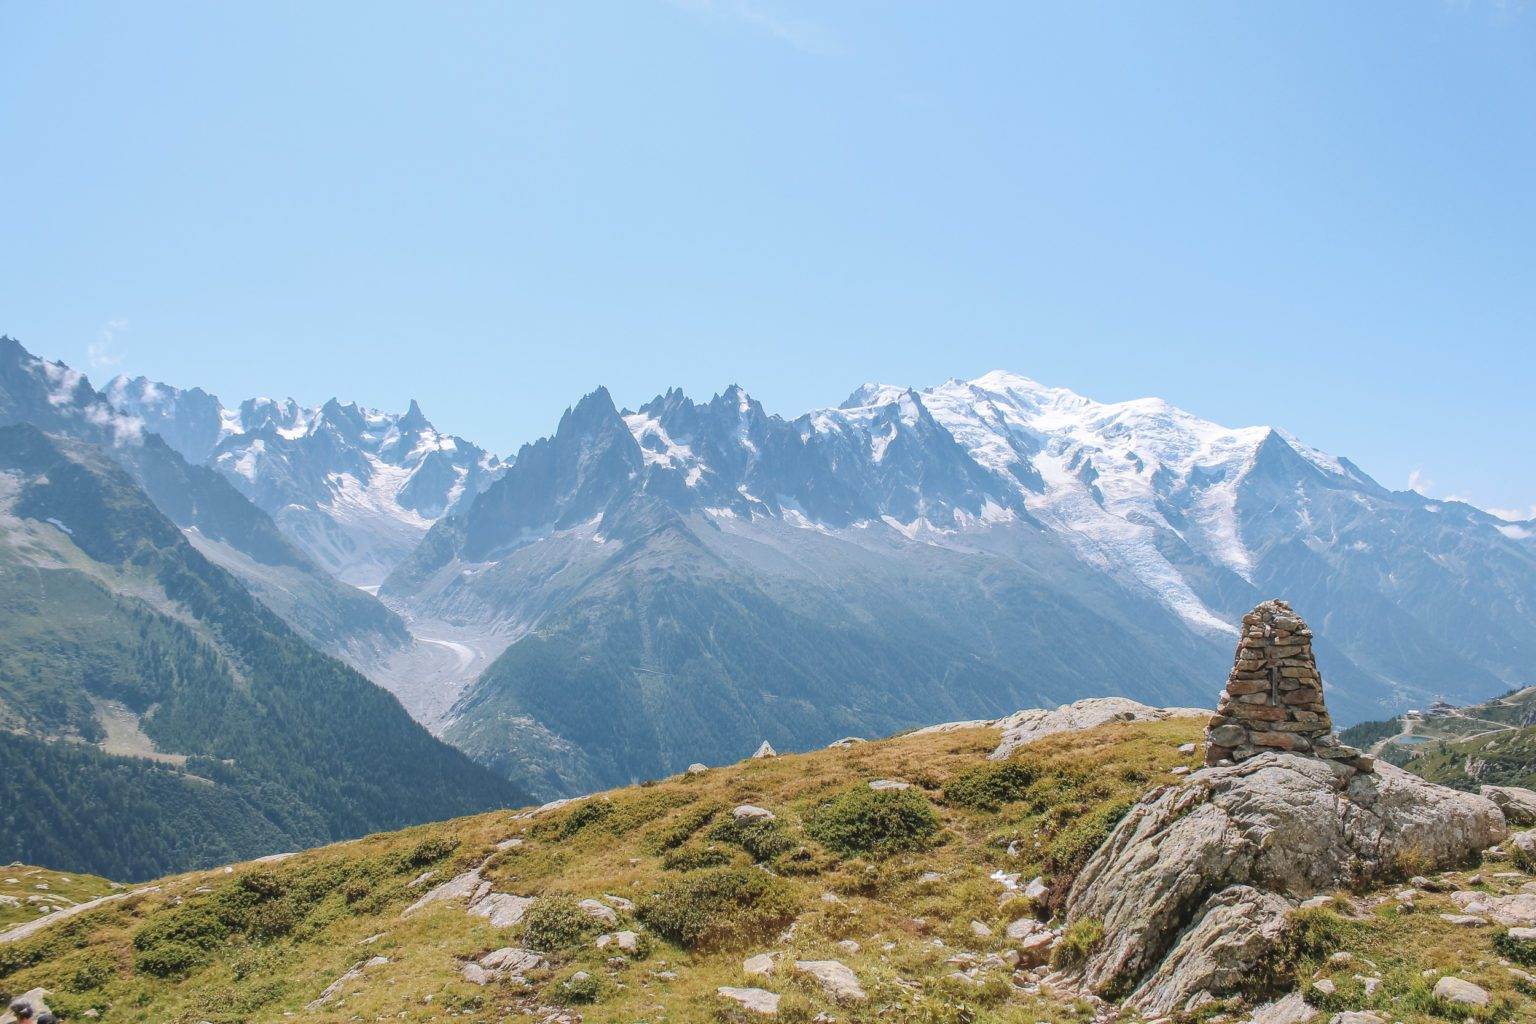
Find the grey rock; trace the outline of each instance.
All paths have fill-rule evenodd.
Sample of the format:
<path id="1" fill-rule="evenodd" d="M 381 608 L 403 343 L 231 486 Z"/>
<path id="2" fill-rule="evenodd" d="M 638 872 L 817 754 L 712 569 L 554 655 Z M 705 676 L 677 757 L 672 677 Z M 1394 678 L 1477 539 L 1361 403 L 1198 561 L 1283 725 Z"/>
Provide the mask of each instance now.
<path id="1" fill-rule="evenodd" d="M 1318 1011 L 1306 1002 L 1302 992 L 1293 992 L 1281 998 L 1256 1007 L 1244 1024 L 1307 1024 L 1315 1018 Z"/>
<path id="2" fill-rule="evenodd" d="M 1153 721 L 1177 717 L 1209 717 L 1209 710 L 1186 708 L 1155 708 L 1121 696 L 1086 699 L 1052 709 L 1025 709 L 996 722 L 1003 732 L 1000 744 L 989 756 L 995 760 L 1005 759 L 1020 747 L 1049 735 L 1064 732 L 1082 731 L 1112 722 Z"/>
<path id="3" fill-rule="evenodd" d="M 504 929 L 517 925 L 536 901 L 535 897 L 526 897 L 503 893 L 489 893 L 470 907 L 468 912 L 472 915 L 484 918 L 494 927 Z"/>
<path id="4" fill-rule="evenodd" d="M 732 815 L 737 823 L 753 821 L 770 821 L 775 819 L 776 815 L 772 812 L 756 805 L 744 804 L 733 808 Z"/>
<path id="5" fill-rule="evenodd" d="M 579 900 L 578 907 L 590 917 L 605 925 L 611 926 L 617 924 L 618 920 L 616 912 L 610 907 L 594 899 Z"/>
<path id="6" fill-rule="evenodd" d="M 762 758 L 769 758 L 777 756 L 775 750 L 768 741 L 764 740 L 751 757 L 755 759 Z"/>
<path id="7" fill-rule="evenodd" d="M 1232 886 L 1247 886 L 1294 901 L 1325 894 L 1360 879 L 1368 883 L 1391 874 L 1400 855 L 1412 849 L 1438 867 L 1458 863 L 1505 838 L 1504 815 L 1487 799 L 1437 786 L 1383 763 L 1373 774 L 1305 755 L 1266 753 L 1235 766 L 1206 768 L 1181 785 L 1154 790 L 1129 812 L 1079 874 L 1066 903 L 1068 924 L 1089 917 L 1102 922 L 1107 937 L 1085 965 L 1084 980 L 1089 988 L 1140 985 L 1172 949 L 1184 930 L 1204 917 L 1208 900 Z"/>
<path id="8" fill-rule="evenodd" d="M 1179 938 L 1175 946 L 1151 975 L 1132 994 L 1128 1002 L 1149 1017 L 1193 1010 L 1212 993 L 1237 991 L 1284 933 L 1291 904 L 1281 897 L 1246 886 L 1231 886 L 1207 900 L 1198 919 Z"/>
<path id="9" fill-rule="evenodd" d="M 1449 1002 L 1480 1007 L 1488 1004 L 1491 996 L 1485 989 L 1473 983 L 1451 976 L 1446 976 L 1439 979 L 1434 986 L 1433 993 L 1435 997 Z"/>
<path id="10" fill-rule="evenodd" d="M 766 976 L 772 974 L 778 956 L 778 952 L 766 952 L 749 957 L 743 961 L 742 969 L 744 974 L 751 976 Z"/>
<path id="11" fill-rule="evenodd" d="M 864 1002 L 868 996 L 853 971 L 840 961 L 832 960 L 819 960 L 815 961 L 797 960 L 794 966 L 797 973 L 805 974 L 816 980 L 827 994 L 839 1002 Z"/>
<path id="12" fill-rule="evenodd" d="M 1484 785 L 1479 787 L 1479 794 L 1493 801 L 1503 812 L 1511 825 L 1527 826 L 1536 824 L 1536 792 L 1526 788 Z"/>
<path id="13" fill-rule="evenodd" d="M 717 995 L 735 1002 L 750 1012 L 766 1016 L 773 1016 L 777 1014 L 780 998 L 778 994 L 757 988 L 742 988 L 722 986 L 717 989 Z"/>

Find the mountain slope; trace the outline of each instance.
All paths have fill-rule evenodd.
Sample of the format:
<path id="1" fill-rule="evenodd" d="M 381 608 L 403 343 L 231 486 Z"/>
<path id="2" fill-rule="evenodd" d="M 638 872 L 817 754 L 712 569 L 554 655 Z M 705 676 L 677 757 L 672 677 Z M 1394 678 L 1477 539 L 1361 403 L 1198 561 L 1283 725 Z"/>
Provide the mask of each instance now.
<path id="1" fill-rule="evenodd" d="M 0 426 L 21 422 L 97 445 L 127 469 L 160 510 L 181 528 L 204 555 L 230 572 L 293 627 L 328 652 L 358 663 L 378 660 L 401 648 L 410 638 L 400 618 L 370 596 L 336 581 L 289 542 L 266 514 L 249 502 L 216 471 L 190 464 L 138 418 L 115 408 L 77 370 L 33 356 L 12 338 L 0 337 Z"/>
<path id="2" fill-rule="evenodd" d="M 975 717 L 1105 690 L 1172 704 L 1199 701 L 1189 682 L 1226 661 L 1235 619 L 1273 592 L 1290 593 L 1315 623 L 1333 710 L 1346 723 L 1444 691 L 1472 697 L 1502 690 L 1528 669 L 1536 623 L 1536 558 L 1523 530 L 1466 505 L 1385 490 L 1358 469 L 1270 428 L 1225 429 L 1153 399 L 1107 405 L 1005 372 L 922 390 L 865 384 L 841 406 L 784 421 L 735 386 L 701 404 L 674 390 L 633 411 L 620 411 L 601 388 L 567 410 L 553 436 L 524 447 L 506 473 L 465 509 L 440 521 L 379 591 L 393 606 L 491 639 L 503 652 L 448 713 L 446 735 L 481 759 L 552 794 L 679 769 L 690 752 L 737 757 L 765 738 L 792 748 L 944 716 Z"/>
<path id="3" fill-rule="evenodd" d="M 332 400 L 317 408 L 303 408 L 291 400 L 251 399 L 230 411 L 201 389 L 184 390 L 141 378 L 117 377 L 104 391 L 113 406 L 161 434 L 191 462 L 209 465 L 272 517 L 285 536 L 331 574 L 355 586 L 376 587 L 391 568 L 413 549 L 433 522 L 458 504 L 472 498 L 501 472 L 500 461 L 464 439 L 437 432 L 413 400 L 405 414 L 390 414 Z"/>
<path id="4" fill-rule="evenodd" d="M 1185 783 L 1199 756 L 1178 751 L 1200 737 L 1199 720 L 1115 723 L 1041 738 L 1001 762 L 987 760 L 1000 735 L 989 727 L 909 735 L 795 756 L 756 759 L 540 810 L 487 814 L 309 851 L 285 861 L 173 878 L 0 946 L 0 987 L 18 992 L 41 986 L 68 1020 L 92 1009 L 110 1021 L 346 1021 L 437 1016 L 473 1020 L 740 1022 L 751 1019 L 1072 1024 L 1121 1011 L 1116 999 L 1085 999 L 1066 969 L 1100 942 L 1092 928 L 1063 930 L 1057 913 L 1074 878 L 1138 797 Z M 1402 1024 L 1523 1022 L 1536 1013 L 1536 992 L 1506 965 L 1533 954 L 1498 927 L 1468 927 L 1440 917 L 1461 911 L 1460 897 L 1503 902 L 1530 882 L 1531 864 L 1506 858 L 1464 871 L 1435 873 L 1433 890 L 1413 893 L 1412 914 L 1392 896 L 1402 885 L 1338 895 L 1293 917 L 1295 928 L 1248 942 L 1243 920 L 1222 922 L 1247 971 L 1213 957 L 1227 1019 L 1247 1021 L 1267 998 L 1293 991 L 1322 1013 L 1368 1010 Z M 1431 997 L 1444 972 L 1484 987 L 1488 1006 L 1459 1006 Z M 854 982 L 842 995 L 807 972 L 814 968 Z M 737 1000 L 755 996 L 776 1009 L 776 1017 L 747 1012 Z M 773 818 L 737 820 L 742 804 Z M 869 783 L 884 779 L 908 788 L 874 791 Z M 1152 1019 L 1126 1009 L 1119 1019 Z"/>
<path id="5" fill-rule="evenodd" d="M 125 472 L 99 449 L 20 425 L 0 428 L 0 581 L 0 725 L 25 737 L 0 753 L 7 823 L 0 841 L 0 858 L 42 861 L 127 879 L 336 839 L 514 801 L 520 793 L 429 736 L 394 699 L 349 668 L 316 652 L 226 572 L 203 557 Z"/>

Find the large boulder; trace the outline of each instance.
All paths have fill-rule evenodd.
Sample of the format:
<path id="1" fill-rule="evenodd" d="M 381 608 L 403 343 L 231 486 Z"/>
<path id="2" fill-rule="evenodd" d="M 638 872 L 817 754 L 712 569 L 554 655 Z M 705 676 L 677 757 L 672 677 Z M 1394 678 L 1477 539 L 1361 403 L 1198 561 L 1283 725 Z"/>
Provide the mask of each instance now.
<path id="1" fill-rule="evenodd" d="M 1196 977 L 1212 996 L 1235 989 L 1240 978 L 1199 966 L 1224 952 L 1214 933 L 1217 924 L 1232 918 L 1228 904 L 1273 907 L 1263 893 L 1293 901 L 1396 875 L 1409 860 L 1437 867 L 1463 863 L 1508 834 L 1503 813 L 1488 799 L 1435 785 L 1386 764 L 1369 773 L 1333 761 L 1279 752 L 1260 755 L 1236 765 L 1203 769 L 1179 785 L 1155 789 L 1127 814 L 1077 877 L 1066 903 L 1068 924 L 1089 918 L 1102 923 L 1105 938 L 1083 966 L 1083 983 L 1095 990 L 1118 995 L 1140 989 L 1137 998 L 1159 1006 L 1188 989 Z M 1249 949 L 1247 937 L 1233 937 L 1237 949 Z M 1227 892 L 1233 887 L 1250 887 L 1256 894 Z M 1166 959 L 1173 961 L 1165 973 L 1158 968 Z"/>
<path id="2" fill-rule="evenodd" d="M 1536 824 L 1536 792 L 1526 788 L 1484 785 L 1479 787 L 1479 794 L 1491 800 L 1502 810 L 1510 824 L 1524 826 Z"/>
<path id="3" fill-rule="evenodd" d="M 1246 886 L 1230 886 L 1206 901 L 1198 918 L 1163 961 L 1132 995 L 1130 1001 L 1148 1016 L 1163 1016 L 1183 1009 L 1207 993 L 1237 990 L 1262 962 L 1270 949 L 1284 934 L 1291 905 L 1285 898 Z"/>
<path id="4" fill-rule="evenodd" d="M 989 758 L 996 760 L 1005 759 L 1021 746 L 1056 733 L 1082 731 L 1113 722 L 1154 721 L 1177 717 L 1209 718 L 1209 710 L 1189 708 L 1155 708 L 1124 697 L 1087 698 L 1052 710 L 1028 708 L 992 723 L 1004 730 L 1001 741 Z"/>

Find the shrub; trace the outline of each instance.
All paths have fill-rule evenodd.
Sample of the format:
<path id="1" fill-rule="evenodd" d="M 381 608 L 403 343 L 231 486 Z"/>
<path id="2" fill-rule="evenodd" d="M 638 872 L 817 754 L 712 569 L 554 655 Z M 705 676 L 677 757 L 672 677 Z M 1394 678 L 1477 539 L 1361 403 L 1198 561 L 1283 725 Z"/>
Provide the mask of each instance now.
<path id="1" fill-rule="evenodd" d="M 578 971 L 569 977 L 551 986 L 550 993 L 556 1002 L 566 1005 L 589 1004 L 597 1002 L 603 991 L 603 984 L 600 978 L 585 971 Z"/>
<path id="2" fill-rule="evenodd" d="M 716 948 L 766 938 L 795 917 L 795 903 L 784 882 L 757 869 L 725 868 L 693 872 L 641 900 L 638 913 L 641 920 L 657 934 L 689 948 Z"/>
<path id="3" fill-rule="evenodd" d="M 112 957 L 104 955 L 94 955 L 85 959 L 76 967 L 71 980 L 71 987 L 76 991 L 85 991 L 99 988 L 115 978 L 117 973 L 117 964 Z"/>
<path id="4" fill-rule="evenodd" d="M 1091 918 L 1083 918 L 1069 924 L 1062 933 L 1059 941 L 1052 953 L 1051 964 L 1059 969 L 1075 967 L 1083 963 L 1102 940 L 1104 936 L 1104 930 L 1101 922 Z"/>
<path id="5" fill-rule="evenodd" d="M 1038 778 L 1038 770 L 1031 764 L 1017 759 L 980 765 L 963 773 L 945 787 L 944 801 L 951 806 L 980 810 L 995 811 L 1005 804 L 1023 800 L 1029 788 Z"/>
<path id="6" fill-rule="evenodd" d="M 1064 879 L 1075 878 L 1091 856 L 1103 843 L 1115 826 L 1133 805 L 1129 800 L 1106 807 L 1095 813 L 1078 818 L 1055 835 L 1047 848 L 1044 866 L 1048 874 Z"/>
<path id="7" fill-rule="evenodd" d="M 704 868 L 724 866 L 732 862 L 734 858 L 731 852 L 715 844 L 687 843 L 689 844 L 667 852 L 662 861 L 663 867 L 669 870 L 690 871 Z"/>
<path id="8" fill-rule="evenodd" d="M 709 838 L 738 845 L 757 861 L 769 861 L 794 849 L 797 844 L 777 819 L 755 819 L 739 821 L 727 816 L 710 829 Z"/>
<path id="9" fill-rule="evenodd" d="M 705 806 L 688 810 L 681 814 L 676 821 L 659 827 L 647 835 L 643 843 L 643 847 L 648 853 L 663 854 L 684 844 L 709 822 L 716 812 L 717 808 L 712 806 Z"/>
<path id="10" fill-rule="evenodd" d="M 134 936 L 133 943 L 136 950 L 146 951 L 157 946 L 170 944 L 183 945 L 200 950 L 212 950 L 223 944 L 230 934 L 230 926 L 210 906 L 198 904 L 189 904 L 151 920 Z"/>
<path id="11" fill-rule="evenodd" d="M 523 940 L 526 945 L 541 952 L 554 953 L 577 947 L 599 930 L 600 926 L 596 920 L 581 909 L 576 898 L 570 894 L 556 893 L 539 898 L 525 915 Z"/>
<path id="12" fill-rule="evenodd" d="M 407 861 L 411 868 L 420 868 L 440 860 L 456 851 L 459 845 L 459 840 L 446 836 L 433 836 L 420 841 L 408 854 Z"/>
<path id="13" fill-rule="evenodd" d="M 561 820 L 557 833 L 560 838 L 571 838 L 589 826 L 605 819 L 611 815 L 614 809 L 612 803 L 606 800 L 590 800 L 579 805 Z"/>
<path id="14" fill-rule="evenodd" d="M 134 957 L 135 968 L 140 972 L 161 978 L 172 979 L 183 977 L 206 961 L 208 955 L 202 950 L 183 942 L 169 941 L 136 950 Z"/>
<path id="15" fill-rule="evenodd" d="M 843 855 L 886 854 L 924 848 L 940 826 L 928 799 L 911 789 L 878 791 L 861 786 L 817 808 L 807 822 L 806 831 L 825 846 Z"/>

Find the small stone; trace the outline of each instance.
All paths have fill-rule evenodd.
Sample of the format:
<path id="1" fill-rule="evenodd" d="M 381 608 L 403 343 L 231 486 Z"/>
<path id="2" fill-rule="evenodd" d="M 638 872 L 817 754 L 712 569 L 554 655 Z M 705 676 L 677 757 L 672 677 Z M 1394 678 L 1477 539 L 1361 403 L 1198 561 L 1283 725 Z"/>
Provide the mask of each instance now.
<path id="1" fill-rule="evenodd" d="M 857 977 L 851 969 L 839 961 L 830 960 L 818 961 L 795 961 L 795 970 L 799 973 L 809 975 L 817 981 L 828 995 L 840 1002 L 864 1002 L 867 998 L 867 994 L 860 984 Z"/>
<path id="2" fill-rule="evenodd" d="M 1326 996 L 1330 996 L 1336 993 L 1336 985 L 1329 979 L 1325 978 L 1313 982 L 1312 988 Z"/>
<path id="3" fill-rule="evenodd" d="M 910 789 L 912 784 L 904 781 L 888 779 L 877 779 L 868 783 L 870 789 L 877 791 L 896 791 Z"/>
<path id="4" fill-rule="evenodd" d="M 717 995 L 735 1002 L 750 1012 L 772 1017 L 777 1014 L 780 998 L 778 994 L 756 988 L 741 988 L 726 986 L 717 987 Z"/>
<path id="5" fill-rule="evenodd" d="M 742 969 L 744 974 L 751 976 L 764 976 L 772 974 L 778 954 L 773 951 L 752 956 L 743 961 Z"/>
<path id="6" fill-rule="evenodd" d="M 775 819 L 776 815 L 772 812 L 756 805 L 744 804 L 734 808 L 732 814 L 735 821 L 739 823 L 754 821 L 770 821 Z"/>
<path id="7" fill-rule="evenodd" d="M 1185 743 L 1178 746 L 1177 752 L 1184 755 L 1194 754 L 1196 750 L 1196 743 Z"/>
<path id="8" fill-rule="evenodd" d="M 861 948 L 860 944 L 856 941 L 851 939 L 840 940 L 836 945 L 848 955 L 855 955 L 860 952 Z"/>
<path id="9" fill-rule="evenodd" d="M 613 909 L 594 899 L 582 899 L 577 906 L 590 917 L 606 925 L 615 925 L 618 920 L 617 915 Z"/>
<path id="10" fill-rule="evenodd" d="M 1451 976 L 1444 976 L 1436 982 L 1432 994 L 1439 999 L 1458 1004 L 1482 1007 L 1489 1003 L 1490 995 L 1485 989 L 1473 983 Z"/>
<path id="11" fill-rule="evenodd" d="M 695 762 L 687 766 L 686 774 L 691 775 L 699 775 L 708 772 L 708 766 L 702 763 Z"/>
<path id="12" fill-rule="evenodd" d="M 972 934 L 979 938 L 990 938 L 994 935 L 992 929 L 984 923 L 978 920 L 972 919 L 969 924 Z"/>

